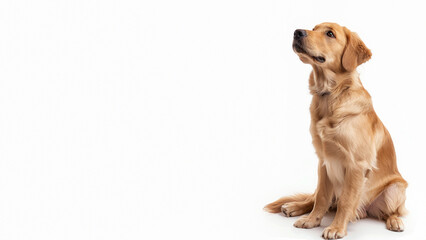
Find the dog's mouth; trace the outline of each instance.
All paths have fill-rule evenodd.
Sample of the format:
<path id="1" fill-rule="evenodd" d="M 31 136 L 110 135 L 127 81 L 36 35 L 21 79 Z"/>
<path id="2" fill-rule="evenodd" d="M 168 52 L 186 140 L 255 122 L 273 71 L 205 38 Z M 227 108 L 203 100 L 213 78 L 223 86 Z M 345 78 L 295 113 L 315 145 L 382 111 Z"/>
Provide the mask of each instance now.
<path id="1" fill-rule="evenodd" d="M 317 61 L 321 63 L 324 63 L 325 62 L 325 58 L 320 56 L 313 56 L 312 58 Z"/>
<path id="2" fill-rule="evenodd" d="M 294 41 L 293 44 L 293 48 L 295 52 L 304 54 L 308 56 L 314 60 L 315 61 L 321 63 L 323 63 L 327 60 L 322 56 L 313 56 L 308 53 L 304 48 L 301 43 L 297 42 L 299 41 Z"/>

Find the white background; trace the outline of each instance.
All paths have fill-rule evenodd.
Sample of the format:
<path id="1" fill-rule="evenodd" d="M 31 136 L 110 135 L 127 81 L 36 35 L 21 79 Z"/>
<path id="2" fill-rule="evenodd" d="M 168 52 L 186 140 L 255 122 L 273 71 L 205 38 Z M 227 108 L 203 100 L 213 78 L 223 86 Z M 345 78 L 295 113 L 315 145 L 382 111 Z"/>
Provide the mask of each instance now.
<path id="1" fill-rule="evenodd" d="M 347 239 L 416 239 L 424 237 L 425 193 L 425 167 L 426 39 L 424 6 L 420 2 L 400 1 L 218 1 L 113 1 L 109 0 L 37 1 L 4 1 L 0 2 L 0 239 L 23 239 L 312 239 L 320 239 L 323 228 L 332 221 L 332 216 L 327 216 L 320 227 L 312 230 L 296 229 L 292 225 L 295 220 L 261 211 L 264 205 L 282 196 L 299 192 L 313 192 L 316 184 L 316 160 L 309 133 L 309 109 L 308 79 L 310 67 L 301 63 L 290 47 L 295 28 L 309 29 L 324 21 L 337 22 L 358 33 L 373 53 L 373 58 L 359 69 L 362 82 L 372 96 L 376 111 L 391 133 L 397 150 L 399 169 L 409 183 L 407 204 L 410 214 L 405 218 L 406 230 L 403 234 L 387 231 L 383 222 L 366 219 L 349 225 Z"/>

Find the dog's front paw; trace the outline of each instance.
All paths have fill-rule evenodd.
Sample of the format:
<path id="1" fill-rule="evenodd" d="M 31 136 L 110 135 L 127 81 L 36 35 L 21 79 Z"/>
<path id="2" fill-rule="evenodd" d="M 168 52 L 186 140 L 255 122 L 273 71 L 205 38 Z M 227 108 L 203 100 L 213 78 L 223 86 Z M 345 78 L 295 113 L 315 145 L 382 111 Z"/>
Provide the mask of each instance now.
<path id="1" fill-rule="evenodd" d="M 295 227 L 300 228 L 307 228 L 307 229 L 316 227 L 320 226 L 321 220 L 320 218 L 313 218 L 308 215 L 307 216 L 303 216 L 298 219 L 294 224 Z"/>
<path id="2" fill-rule="evenodd" d="M 325 239 L 337 239 L 342 238 L 347 235 L 346 230 L 346 229 L 342 227 L 334 227 L 330 226 L 326 228 L 325 228 L 323 232 L 322 237 Z"/>

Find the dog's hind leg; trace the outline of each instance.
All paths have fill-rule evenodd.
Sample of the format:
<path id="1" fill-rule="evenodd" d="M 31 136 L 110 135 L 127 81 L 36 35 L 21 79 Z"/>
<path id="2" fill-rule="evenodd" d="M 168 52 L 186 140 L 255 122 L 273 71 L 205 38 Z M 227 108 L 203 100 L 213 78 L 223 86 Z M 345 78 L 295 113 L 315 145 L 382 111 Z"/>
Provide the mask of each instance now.
<path id="1" fill-rule="evenodd" d="M 406 181 L 402 182 L 397 182 L 393 183 L 386 187 L 383 191 L 372 203 L 369 207 L 367 211 L 368 215 L 382 219 L 386 221 L 386 227 L 388 230 L 400 232 L 404 230 L 404 225 L 400 217 L 406 214 L 405 203 L 406 196 L 405 195 L 405 190 L 407 186 Z"/>

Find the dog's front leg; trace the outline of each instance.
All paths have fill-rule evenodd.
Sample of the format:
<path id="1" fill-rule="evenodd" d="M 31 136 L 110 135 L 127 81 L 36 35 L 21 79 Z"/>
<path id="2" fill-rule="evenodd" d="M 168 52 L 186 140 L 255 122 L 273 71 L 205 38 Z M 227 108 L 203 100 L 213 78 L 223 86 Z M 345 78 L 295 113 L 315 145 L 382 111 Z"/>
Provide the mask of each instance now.
<path id="1" fill-rule="evenodd" d="M 328 239 L 335 239 L 344 237 L 347 233 L 347 224 L 354 216 L 358 207 L 362 190 L 365 180 L 364 174 L 365 172 L 363 168 L 359 166 L 354 166 L 354 167 L 346 169 L 342 193 L 338 200 L 336 216 L 330 226 L 326 228 L 323 232 L 323 238 Z"/>
<path id="2" fill-rule="evenodd" d="M 332 189 L 331 183 L 327 175 L 326 169 L 322 162 L 323 161 L 319 161 L 318 170 L 318 185 L 315 194 L 315 201 L 314 206 L 312 211 L 309 215 L 300 217 L 294 224 L 295 227 L 302 228 L 311 228 L 319 226 L 323 217 L 328 210 L 330 206 L 332 197 Z"/>

